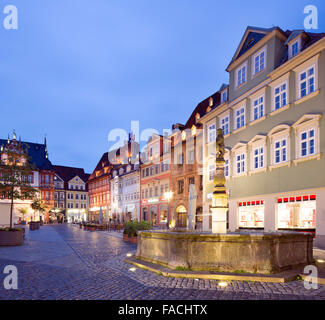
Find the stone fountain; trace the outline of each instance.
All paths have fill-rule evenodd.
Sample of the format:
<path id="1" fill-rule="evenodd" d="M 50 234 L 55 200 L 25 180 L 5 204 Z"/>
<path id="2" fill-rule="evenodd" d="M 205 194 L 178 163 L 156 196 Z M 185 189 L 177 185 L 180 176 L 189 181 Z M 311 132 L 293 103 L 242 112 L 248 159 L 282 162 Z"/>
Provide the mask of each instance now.
<path id="1" fill-rule="evenodd" d="M 212 206 L 212 232 L 197 232 L 190 230 L 181 232 L 177 230 L 159 231 L 146 231 L 140 232 L 138 238 L 137 259 L 161 265 L 174 269 L 178 268 L 203 271 L 238 272 L 271 274 L 313 263 L 313 238 L 311 234 L 292 232 L 275 232 L 271 233 L 263 232 L 227 232 L 227 221 L 228 199 L 225 184 L 224 166 L 225 162 L 224 157 L 225 150 L 223 133 L 219 128 L 216 140 L 216 168 Z"/>

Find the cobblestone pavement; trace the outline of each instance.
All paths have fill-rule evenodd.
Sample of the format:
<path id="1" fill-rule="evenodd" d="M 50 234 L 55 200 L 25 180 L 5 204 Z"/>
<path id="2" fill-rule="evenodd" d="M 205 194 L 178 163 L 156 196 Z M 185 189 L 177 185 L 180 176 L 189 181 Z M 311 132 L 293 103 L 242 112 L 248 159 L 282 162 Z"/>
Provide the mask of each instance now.
<path id="1" fill-rule="evenodd" d="M 119 299 L 153 299 L 158 300 L 213 299 L 277 299 L 325 299 L 325 286 L 320 286 L 316 289 L 306 290 L 302 281 L 295 281 L 283 284 L 255 282 L 233 281 L 225 288 L 219 288 L 216 280 L 200 280 L 165 277 L 137 268 L 135 272 L 130 271 L 131 266 L 124 262 L 127 253 L 135 253 L 136 246 L 126 243 L 118 236 L 103 232 L 92 232 L 81 230 L 74 226 L 58 225 L 56 226 L 44 226 L 39 230 L 30 232 L 26 229 L 26 239 L 23 247 L 0 248 L 0 299 Z M 2 285 L 5 276 L 2 272 L 6 265 L 15 265 L 18 269 L 18 290 L 5 290 Z"/>

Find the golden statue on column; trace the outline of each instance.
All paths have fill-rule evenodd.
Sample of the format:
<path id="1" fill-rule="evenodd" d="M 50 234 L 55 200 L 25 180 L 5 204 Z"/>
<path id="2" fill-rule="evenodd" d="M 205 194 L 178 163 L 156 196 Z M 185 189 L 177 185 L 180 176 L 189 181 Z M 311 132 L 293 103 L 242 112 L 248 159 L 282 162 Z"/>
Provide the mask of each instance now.
<path id="1" fill-rule="evenodd" d="M 225 185 L 226 181 L 224 171 L 225 161 L 224 159 L 225 149 L 223 133 L 222 129 L 217 129 L 216 146 L 216 169 L 214 181 L 214 188 L 212 200 L 212 209 L 211 207 L 212 215 L 212 233 L 227 233 L 227 221 L 228 201 L 228 197 Z"/>

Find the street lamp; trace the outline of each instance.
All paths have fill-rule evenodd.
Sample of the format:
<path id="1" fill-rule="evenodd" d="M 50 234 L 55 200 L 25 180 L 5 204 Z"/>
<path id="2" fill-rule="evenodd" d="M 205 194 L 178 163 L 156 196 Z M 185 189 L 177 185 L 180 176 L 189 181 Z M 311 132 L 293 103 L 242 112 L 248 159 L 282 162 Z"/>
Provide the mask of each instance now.
<path id="1" fill-rule="evenodd" d="M 167 229 L 169 229 L 169 224 L 170 208 L 170 201 L 173 195 L 173 192 L 171 191 L 167 192 L 164 193 L 164 198 L 167 199 L 168 203 L 168 207 L 167 220 Z"/>

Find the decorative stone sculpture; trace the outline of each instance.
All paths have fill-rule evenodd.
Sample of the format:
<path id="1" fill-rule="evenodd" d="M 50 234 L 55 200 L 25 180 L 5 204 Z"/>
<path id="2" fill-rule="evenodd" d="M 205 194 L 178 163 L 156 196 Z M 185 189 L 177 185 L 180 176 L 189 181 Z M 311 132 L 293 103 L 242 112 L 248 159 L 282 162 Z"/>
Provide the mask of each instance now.
<path id="1" fill-rule="evenodd" d="M 214 188 L 212 202 L 212 233 L 227 233 L 227 222 L 228 200 L 228 196 L 226 192 L 225 182 L 226 182 L 224 171 L 225 162 L 224 158 L 225 150 L 224 139 L 222 129 L 217 129 L 216 146 L 216 169 L 214 181 Z"/>

